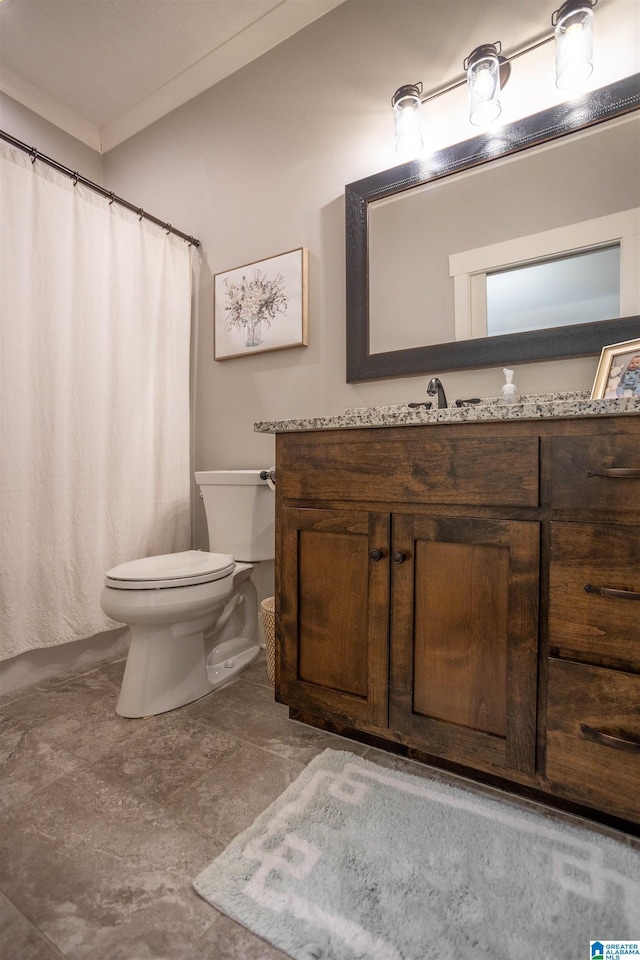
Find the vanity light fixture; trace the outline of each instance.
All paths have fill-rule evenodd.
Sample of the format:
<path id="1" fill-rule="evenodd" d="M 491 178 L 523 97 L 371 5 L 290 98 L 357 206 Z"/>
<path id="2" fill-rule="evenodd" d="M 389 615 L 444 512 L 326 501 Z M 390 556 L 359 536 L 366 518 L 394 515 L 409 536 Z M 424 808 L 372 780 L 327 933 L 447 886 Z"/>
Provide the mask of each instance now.
<path id="1" fill-rule="evenodd" d="M 476 47 L 462 65 L 466 71 L 469 96 L 469 118 L 471 123 L 475 125 L 485 125 L 491 123 L 499 116 L 501 111 L 500 96 L 500 66 L 499 55 L 502 45 L 498 42 L 491 44 L 486 44 Z"/>
<path id="2" fill-rule="evenodd" d="M 394 116 L 396 140 L 396 152 L 405 159 L 413 159 L 419 155 L 423 145 L 423 140 L 421 122 L 421 113 L 422 105 L 421 96 L 423 89 L 422 82 L 404 85 L 397 89 L 392 98 L 392 105 L 394 112 Z"/>
<path id="3" fill-rule="evenodd" d="M 569 89 L 580 86 L 593 72 L 593 8 L 599 0 L 566 0 L 552 16 L 553 34 L 531 43 L 508 57 L 501 56 L 501 42 L 479 45 L 464 61 L 465 77 L 426 96 L 422 96 L 423 86 L 421 82 L 401 86 L 392 97 L 395 123 L 396 151 L 405 159 L 415 159 L 422 149 L 421 109 L 422 105 L 468 83 L 470 122 L 476 126 L 492 123 L 501 113 L 500 95 L 510 72 L 510 62 L 539 47 L 555 40 L 556 56 L 556 85 L 561 89 Z"/>
<path id="4" fill-rule="evenodd" d="M 556 84 L 559 89 L 571 89 L 580 85 L 590 76 L 593 70 L 593 8 L 598 0 L 566 0 L 559 9 L 553 13 L 551 21 L 554 29 L 556 60 Z"/>

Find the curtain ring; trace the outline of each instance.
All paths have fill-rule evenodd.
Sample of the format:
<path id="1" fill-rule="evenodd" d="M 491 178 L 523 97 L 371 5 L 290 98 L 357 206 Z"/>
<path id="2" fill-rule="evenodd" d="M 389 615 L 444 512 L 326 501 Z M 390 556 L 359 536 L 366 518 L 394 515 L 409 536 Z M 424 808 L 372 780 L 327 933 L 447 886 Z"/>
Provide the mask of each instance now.
<path id="1" fill-rule="evenodd" d="M 114 203 L 115 199 L 115 194 L 114 192 L 110 192 L 109 197 L 110 197 L 109 201 L 109 205 L 111 205 Z"/>
<path id="2" fill-rule="evenodd" d="M 170 224 L 166 224 L 166 231 L 167 235 L 171 235 L 173 233 L 173 229 L 171 224 L 169 223 Z"/>
<path id="3" fill-rule="evenodd" d="M 77 184 L 79 179 L 79 174 L 76 170 L 73 174 L 74 179 L 73 182 L 74 188 Z"/>
<path id="4" fill-rule="evenodd" d="M 36 161 L 38 157 L 38 152 L 34 145 L 29 152 L 29 155 L 31 159 L 32 165 Z"/>
<path id="5" fill-rule="evenodd" d="M 137 213 L 140 221 L 144 216 L 144 210 L 141 208 L 140 207 L 137 211 Z"/>

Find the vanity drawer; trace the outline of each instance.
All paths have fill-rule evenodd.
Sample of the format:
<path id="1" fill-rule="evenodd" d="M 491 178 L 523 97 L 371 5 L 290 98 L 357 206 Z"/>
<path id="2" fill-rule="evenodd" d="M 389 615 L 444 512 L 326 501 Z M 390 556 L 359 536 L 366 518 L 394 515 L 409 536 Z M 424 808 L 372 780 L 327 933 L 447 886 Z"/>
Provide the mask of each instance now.
<path id="1" fill-rule="evenodd" d="M 463 438 L 439 437 L 424 428 L 404 428 L 391 436 L 384 430 L 355 430 L 323 435 L 285 434 L 279 436 L 280 460 L 278 467 L 279 488 L 285 497 L 294 499 L 405 502 L 435 504 L 536 507 L 539 502 L 539 437 L 507 437 L 496 435 Z"/>
<path id="2" fill-rule="evenodd" d="M 600 512 L 621 512 L 638 510 L 640 502 L 640 448 L 637 435 L 626 435 L 612 436 L 603 434 L 555 437 L 551 440 L 551 507 L 559 509 L 596 510 Z"/>
<path id="3" fill-rule="evenodd" d="M 549 666 L 546 761 L 546 776 L 553 791 L 567 798 L 599 808 L 612 815 L 640 822 L 640 793 L 637 786 L 640 781 L 640 676 L 572 662 L 551 660 Z"/>
<path id="4" fill-rule="evenodd" d="M 551 527 L 551 541 L 549 579 L 549 643 L 552 654 L 616 668 L 640 671 L 640 526 L 603 524 L 552 522 Z"/>

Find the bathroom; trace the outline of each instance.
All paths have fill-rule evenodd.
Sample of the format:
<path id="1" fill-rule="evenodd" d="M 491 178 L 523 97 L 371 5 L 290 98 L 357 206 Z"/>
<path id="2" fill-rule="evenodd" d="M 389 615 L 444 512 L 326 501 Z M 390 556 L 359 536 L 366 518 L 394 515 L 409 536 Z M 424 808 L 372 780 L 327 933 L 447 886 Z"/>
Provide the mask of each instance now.
<path id="1" fill-rule="evenodd" d="M 64 120 L 42 115 L 3 92 L 1 128 L 201 240 L 201 251 L 194 253 L 194 317 L 191 398 L 193 471 L 269 468 L 274 462 L 274 436 L 253 432 L 254 421 L 335 416 L 348 408 L 422 401 L 429 374 L 353 384 L 346 383 L 344 185 L 396 164 L 390 98 L 400 84 L 421 79 L 429 90 L 460 75 L 464 58 L 477 43 L 500 38 L 505 48 L 524 44 L 545 31 L 557 3 L 483 3 L 480 18 L 477 3 L 456 4 L 347 0 L 241 69 L 102 153 L 83 143 L 76 128 L 65 130 Z M 300 247 L 309 250 L 309 345 L 220 362 L 213 359 L 213 277 L 217 273 Z M 95 638 L 80 638 L 73 648 L 35 651 L 14 663 L 2 663 L 8 691 L 15 690 L 122 653 L 122 630 Z M 599 3 L 599 86 L 640 70 L 640 40 L 636 5 L 621 0 Z M 594 356 L 517 365 L 516 380 L 521 394 L 591 389 L 598 359 Z M 473 370 L 441 373 L 449 398 L 498 396 L 503 381 L 502 364 Z M 192 547 L 208 548 L 206 518 L 194 479 L 191 500 Z M 447 110 L 435 102 L 437 147 L 473 135 L 470 126 L 450 131 Z M 519 90 L 525 114 L 544 108 L 546 95 L 516 78 L 516 70 L 505 92 Z M 263 598 L 273 593 L 273 569 L 266 563 L 258 592 Z"/>
<path id="2" fill-rule="evenodd" d="M 344 3 L 239 71 L 102 154 L 80 142 L 81 127 L 73 137 L 8 96 L 2 98 L 2 129 L 201 240 L 194 264 L 191 401 L 192 459 L 194 469 L 269 469 L 274 459 L 274 437 L 253 432 L 254 421 L 333 416 L 348 408 L 422 401 L 429 373 L 360 383 L 346 383 L 344 187 L 349 183 L 396 165 L 392 113 L 382 108 L 399 84 L 424 75 L 424 35 L 436 38 L 447 32 L 430 3 L 410 5 L 412 29 L 397 13 L 396 3 Z M 308 346 L 219 362 L 213 360 L 213 274 L 300 247 L 309 250 Z M 508 7 L 499 3 L 483 4 L 483 18 L 456 5 L 451 54 L 442 55 L 442 77 L 458 77 L 466 49 L 488 33 L 519 47 L 531 41 L 531 18 L 543 33 L 555 4 Z M 640 52 L 634 4 L 612 0 L 598 11 L 598 86 L 637 71 Z M 520 364 L 515 375 L 521 394 L 591 389 L 597 356 L 574 359 Z M 530 78 L 547 67 L 553 74 L 553 57 L 548 46 L 543 62 L 522 57 L 503 93 L 504 107 L 519 116 L 546 106 L 557 93 L 552 83 L 535 92 Z M 449 398 L 498 396 L 504 379 L 501 365 L 442 373 Z M 437 148 L 473 135 L 462 90 L 454 119 L 447 96 L 433 102 L 429 133 Z M 35 681 L 48 672 L 46 650 L 30 663 L 5 665 L 6 684 L 11 688 Z M 206 519 L 194 480 L 191 501 L 192 547 L 207 549 Z M 91 640 L 79 663 L 109 652 L 112 636 Z M 261 571 L 260 598 L 271 595 L 273 570 L 266 563 Z M 231 86 L 244 101 L 241 115 L 232 108 L 228 92 Z M 295 123 L 284 124 L 280 107 L 284 101 Z M 72 667 L 77 651 L 52 651 L 54 658 L 69 656 Z M 304 63 L 309 79 L 294 83 Z M 439 88 L 438 79 L 424 79 L 425 87 Z M 342 65 L 339 74 L 330 68 L 329 59 Z"/>

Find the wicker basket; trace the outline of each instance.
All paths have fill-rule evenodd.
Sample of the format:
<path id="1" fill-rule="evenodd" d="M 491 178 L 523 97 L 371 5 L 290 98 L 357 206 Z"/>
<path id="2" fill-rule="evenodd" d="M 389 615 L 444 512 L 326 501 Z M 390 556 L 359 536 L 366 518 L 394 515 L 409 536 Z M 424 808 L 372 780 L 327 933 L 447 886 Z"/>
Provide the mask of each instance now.
<path id="1" fill-rule="evenodd" d="M 267 661 L 267 672 L 269 680 L 275 684 L 275 597 L 270 597 L 265 599 L 261 602 Z"/>

